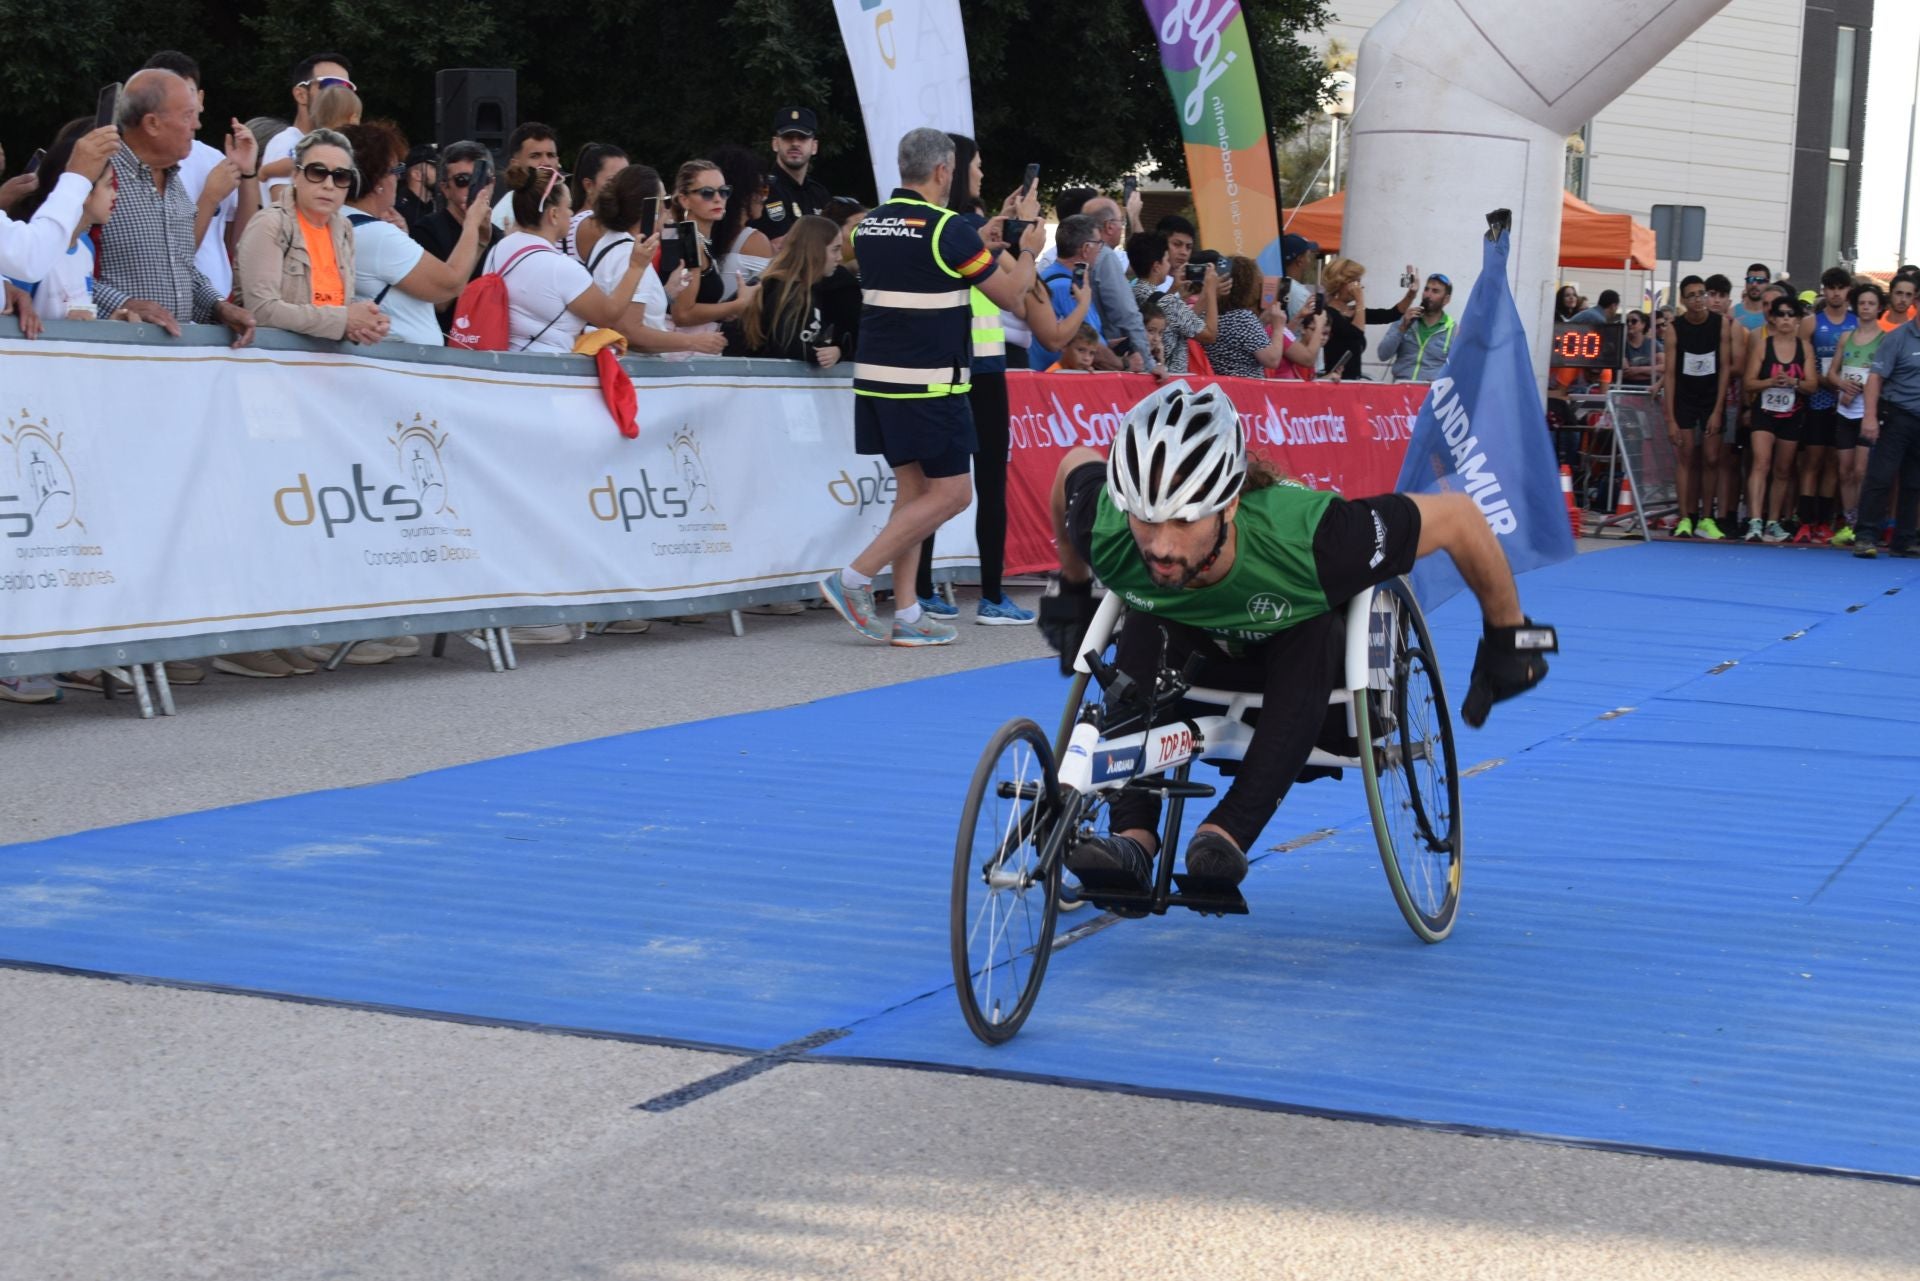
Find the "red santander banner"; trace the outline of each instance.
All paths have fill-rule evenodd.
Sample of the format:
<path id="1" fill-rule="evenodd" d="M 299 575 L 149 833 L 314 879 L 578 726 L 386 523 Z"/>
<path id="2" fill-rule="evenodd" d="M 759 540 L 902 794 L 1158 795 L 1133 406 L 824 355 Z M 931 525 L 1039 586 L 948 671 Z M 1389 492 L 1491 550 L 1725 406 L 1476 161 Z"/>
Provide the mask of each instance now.
<path id="1" fill-rule="evenodd" d="M 1424 384 L 1329 383 L 1198 377 L 1187 380 L 1197 386 L 1212 382 L 1225 389 L 1240 411 L 1249 451 L 1283 473 L 1311 485 L 1358 497 L 1393 491 L 1418 408 L 1428 389 Z M 1158 385 L 1149 376 L 1124 374 L 1050 374 L 1013 370 L 1008 376 L 1010 411 L 1009 523 L 1006 572 L 1013 575 L 1057 569 L 1049 507 L 1051 489 L 1060 460 L 1069 449 L 1084 445 L 1105 452 L 1127 411 Z"/>

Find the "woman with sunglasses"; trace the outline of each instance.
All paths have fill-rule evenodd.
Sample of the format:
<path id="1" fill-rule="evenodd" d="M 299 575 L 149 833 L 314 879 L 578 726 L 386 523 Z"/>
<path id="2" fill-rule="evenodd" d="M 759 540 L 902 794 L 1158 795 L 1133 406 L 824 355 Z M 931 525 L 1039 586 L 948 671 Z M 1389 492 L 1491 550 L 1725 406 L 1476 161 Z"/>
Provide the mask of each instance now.
<path id="1" fill-rule="evenodd" d="M 347 205 L 356 259 L 354 295 L 380 306 L 391 320 L 390 339 L 431 346 L 444 345 L 434 308 L 457 298 L 474 271 L 490 214 L 490 200 L 484 191 L 469 204 L 458 240 L 446 262 L 429 253 L 390 219 L 407 173 L 405 140 L 392 125 L 377 123 L 350 126 L 341 132 L 351 146 L 359 174 L 379 176 L 371 185 L 359 184 Z"/>
<path id="2" fill-rule="evenodd" d="M 1780 521 L 1797 496 L 1795 459 L 1802 433 L 1808 396 L 1818 388 L 1818 369 L 1811 342 L 1800 334 L 1801 306 L 1793 297 L 1775 295 L 1767 306 L 1768 329 L 1749 346 L 1742 383 L 1749 396 L 1755 397 L 1750 419 L 1750 466 L 1747 489 L 1748 527 L 1744 541 L 1784 542 L 1788 536 Z"/>
<path id="3" fill-rule="evenodd" d="M 568 355 L 587 326 L 615 328 L 621 321 L 651 260 L 648 242 L 635 240 L 610 291 L 596 286 L 586 266 L 558 248 L 572 221 L 571 197 L 562 172 L 553 166 L 515 166 L 503 178 L 503 195 L 509 199 L 514 230 L 496 242 L 487 257 L 484 271 L 503 274 L 509 296 L 509 350 Z"/>
<path id="4" fill-rule="evenodd" d="M 672 302 L 671 317 L 681 330 L 703 326 L 716 330 L 720 323 L 735 318 L 751 304 L 755 285 L 740 281 L 741 257 L 734 256 L 734 274 L 729 279 L 722 266 L 745 220 L 728 230 L 728 210 L 734 191 L 715 162 L 702 159 L 686 162 L 677 174 L 673 204 L 681 216 L 681 235 L 691 223 L 693 245 L 676 242 L 675 249 L 661 264 L 686 265 L 695 273 L 696 286 L 680 293 Z M 750 230 L 739 248 L 742 253 L 756 253 L 763 261 L 771 247 L 763 234 Z M 744 216 L 746 205 L 743 199 L 738 212 Z"/>
<path id="5" fill-rule="evenodd" d="M 387 335 L 391 321 L 374 302 L 353 299 L 357 260 L 351 227 L 342 210 L 358 177 L 349 140 L 334 130 L 314 130 L 295 144 L 291 199 L 281 199 L 263 209 L 249 222 L 239 241 L 236 269 L 240 295 L 260 325 L 325 339 L 376 344 Z"/>
<path id="6" fill-rule="evenodd" d="M 1664 376 L 1664 349 L 1662 343 L 1650 333 L 1648 316 L 1639 310 L 1626 313 L 1622 380 L 1624 384 L 1657 388 L 1662 385 Z"/>
<path id="7" fill-rule="evenodd" d="M 595 284 L 615 295 L 636 241 L 651 263 L 661 242 L 657 230 L 649 234 L 642 230 L 663 200 L 664 186 L 657 172 L 649 165 L 631 165 L 600 186 L 592 220 L 580 226 L 600 229 L 587 263 Z M 717 332 L 676 332 L 667 316 L 671 298 L 691 286 L 691 274 L 679 266 L 664 282 L 656 271 L 642 271 L 621 319 L 614 325 L 628 340 L 630 351 L 645 353 L 680 352 L 711 355 L 723 354 L 727 341 Z"/>

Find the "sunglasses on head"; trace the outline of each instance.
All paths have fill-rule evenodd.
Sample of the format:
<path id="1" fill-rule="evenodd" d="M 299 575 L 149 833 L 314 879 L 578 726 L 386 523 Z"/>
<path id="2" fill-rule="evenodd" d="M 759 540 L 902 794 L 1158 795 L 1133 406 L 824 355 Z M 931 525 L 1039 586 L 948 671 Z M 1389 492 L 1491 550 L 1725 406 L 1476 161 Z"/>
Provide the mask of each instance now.
<path id="1" fill-rule="evenodd" d="M 1435 273 L 1429 277 L 1429 282 L 1437 282 L 1450 289 L 1452 288 L 1452 282 L 1445 274 Z"/>
<path id="2" fill-rule="evenodd" d="M 342 77 L 333 77 L 329 76 L 312 79 L 300 82 L 298 87 L 311 87 L 321 89 L 332 87 L 343 87 L 350 91 L 357 91 L 357 86 L 350 79 Z"/>
<path id="3" fill-rule="evenodd" d="M 330 180 L 332 184 L 341 188 L 347 188 L 355 177 L 355 170 L 348 168 L 329 168 L 317 162 L 303 166 L 299 171 L 308 181 L 321 186 Z"/>
<path id="4" fill-rule="evenodd" d="M 693 195 L 705 200 L 711 200 L 717 198 L 724 200 L 729 199 L 733 193 L 733 189 L 729 184 L 718 187 L 706 186 L 689 189 L 688 194 Z"/>

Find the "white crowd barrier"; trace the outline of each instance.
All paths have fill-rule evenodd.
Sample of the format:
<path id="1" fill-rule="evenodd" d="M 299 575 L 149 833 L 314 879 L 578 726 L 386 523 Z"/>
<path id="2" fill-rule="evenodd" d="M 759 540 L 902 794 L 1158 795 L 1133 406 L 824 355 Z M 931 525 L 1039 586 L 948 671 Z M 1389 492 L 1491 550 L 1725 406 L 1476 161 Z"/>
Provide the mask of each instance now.
<path id="1" fill-rule="evenodd" d="M 262 329 L 255 347 L 231 351 L 225 331 L 193 326 L 181 340 L 140 325 L 61 323 L 29 343 L 8 317 L 0 327 L 0 676 L 422 632 L 674 615 L 812 596 L 814 581 L 854 555 L 887 519 L 895 493 L 886 467 L 853 452 L 851 381 L 832 372 L 781 361 L 627 359 L 638 399 L 639 439 L 619 435 L 587 358 L 472 354 L 391 344 L 351 350 Z M 978 573 L 970 514 L 943 530 L 936 572 L 945 580 Z"/>

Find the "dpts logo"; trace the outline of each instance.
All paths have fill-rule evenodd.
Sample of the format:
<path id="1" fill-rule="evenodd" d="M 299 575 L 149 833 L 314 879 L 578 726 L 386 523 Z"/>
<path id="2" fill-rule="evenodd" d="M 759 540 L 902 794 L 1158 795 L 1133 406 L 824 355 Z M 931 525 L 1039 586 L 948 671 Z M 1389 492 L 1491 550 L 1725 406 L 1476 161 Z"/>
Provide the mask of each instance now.
<path id="1" fill-rule="evenodd" d="M 53 434 L 44 416 L 38 425 L 28 421 L 28 411 L 23 409 L 18 417 L 8 416 L 8 432 L 0 435 L 0 444 L 9 447 L 13 475 L 2 482 L 9 492 L 0 493 L 0 525 L 8 538 L 31 538 L 38 526 L 44 532 L 75 528 L 85 533 L 85 526 L 78 516 L 75 479 L 61 452 L 65 433 Z"/>
<path id="2" fill-rule="evenodd" d="M 410 427 L 396 422 L 397 435 L 388 439 L 395 449 L 395 469 L 405 479 L 382 487 L 377 479 L 367 479 L 368 465 L 358 462 L 351 464 L 348 484 L 314 486 L 307 472 L 298 473 L 295 485 L 276 490 L 272 499 L 277 518 L 287 525 L 299 527 L 321 522 L 327 538 L 333 538 L 338 527 L 357 522 L 380 523 L 409 523 L 429 514 L 457 515 L 451 504 L 445 461 L 450 433 L 433 435 L 438 422 L 426 423 L 418 414 Z"/>
<path id="3" fill-rule="evenodd" d="M 648 520 L 681 521 L 700 513 L 717 513 L 715 490 L 696 435 L 685 425 L 672 439 L 669 454 L 673 477 L 665 484 L 658 483 L 644 467 L 637 472 L 638 485 L 617 483 L 612 475 L 604 475 L 602 484 L 588 491 L 589 508 L 596 519 L 605 522 L 620 522 L 624 531 L 631 532 L 635 525 Z"/>

